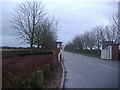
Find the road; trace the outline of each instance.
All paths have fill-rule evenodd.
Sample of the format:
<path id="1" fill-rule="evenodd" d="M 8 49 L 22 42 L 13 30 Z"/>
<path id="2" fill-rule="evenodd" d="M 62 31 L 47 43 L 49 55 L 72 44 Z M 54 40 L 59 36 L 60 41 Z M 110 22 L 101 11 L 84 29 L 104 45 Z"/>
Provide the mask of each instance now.
<path id="1" fill-rule="evenodd" d="M 104 60 L 97 58 L 86 56 L 83 55 L 70 53 L 64 52 L 64 64 L 67 72 L 66 75 L 65 88 L 118 88 L 118 61 Z"/>

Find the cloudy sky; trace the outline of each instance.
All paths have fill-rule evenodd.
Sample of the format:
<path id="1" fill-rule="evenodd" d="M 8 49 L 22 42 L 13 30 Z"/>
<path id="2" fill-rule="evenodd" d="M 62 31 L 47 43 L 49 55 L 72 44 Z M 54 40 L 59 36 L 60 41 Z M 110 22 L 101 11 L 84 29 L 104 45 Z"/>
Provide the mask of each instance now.
<path id="1" fill-rule="evenodd" d="M 50 1 L 45 0 L 45 1 L 43 0 L 43 4 L 45 7 L 46 13 L 47 11 L 50 16 L 54 16 L 59 22 L 58 30 L 59 28 L 58 35 L 58 41 L 62 41 L 65 44 L 71 40 L 76 34 L 81 34 L 92 29 L 94 26 L 101 25 L 107 25 L 112 16 L 117 13 L 117 11 L 118 7 L 117 2 L 108 2 L 110 1 L 104 2 L 90 2 L 86 1 L 82 2 L 79 0 L 68 1 L 68 0 L 63 1 L 63 0 L 56 1 L 54 0 L 48 0 Z M 16 5 L 14 4 L 17 2 L 2 2 L 2 36 L 1 34 L 2 40 L 2 45 L 7 46 L 29 46 L 25 44 L 19 44 L 22 43 L 20 39 L 16 39 L 17 37 L 15 34 L 14 28 L 13 30 L 10 25 L 9 20 L 12 15 L 12 13 L 14 13 L 13 9 Z"/>

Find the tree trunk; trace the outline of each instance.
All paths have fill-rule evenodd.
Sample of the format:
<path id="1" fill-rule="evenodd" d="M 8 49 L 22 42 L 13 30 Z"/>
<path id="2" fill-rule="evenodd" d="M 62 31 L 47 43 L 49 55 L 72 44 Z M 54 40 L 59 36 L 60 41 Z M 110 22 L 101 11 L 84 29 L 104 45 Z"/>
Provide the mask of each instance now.
<path id="1" fill-rule="evenodd" d="M 98 50 L 100 50 L 100 46 L 98 44 Z"/>
<path id="2" fill-rule="evenodd" d="M 87 49 L 87 44 L 86 46 L 86 51 Z"/>
<path id="3" fill-rule="evenodd" d="M 33 48 L 33 44 L 31 42 L 30 47 L 31 48 Z"/>
<path id="4" fill-rule="evenodd" d="M 92 47 L 89 49 L 92 50 Z"/>
<path id="5" fill-rule="evenodd" d="M 37 44 L 37 48 L 40 48 L 40 46 L 41 45 Z"/>

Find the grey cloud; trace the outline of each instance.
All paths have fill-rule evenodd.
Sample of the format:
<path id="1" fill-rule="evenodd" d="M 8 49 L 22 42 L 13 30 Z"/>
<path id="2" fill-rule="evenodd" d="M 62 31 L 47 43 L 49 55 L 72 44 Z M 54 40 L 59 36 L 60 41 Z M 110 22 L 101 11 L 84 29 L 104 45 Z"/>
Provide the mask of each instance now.
<path id="1" fill-rule="evenodd" d="M 80 34 L 85 32 L 89 30 L 91 30 L 91 28 L 97 25 L 105 25 L 110 22 L 109 21 L 109 20 L 112 16 L 114 14 L 117 12 L 117 2 L 94 2 L 88 3 L 90 2 L 82 3 L 63 3 L 59 3 L 48 2 L 44 3 L 45 7 L 45 9 L 51 16 L 55 16 L 59 21 L 59 25 L 58 40 L 63 42 L 66 43 L 72 39 L 76 34 Z M 15 5 L 15 3 L 4 3 L 3 5 L 2 14 L 3 16 L 2 23 L 3 24 L 2 27 L 4 41 L 3 44 L 7 45 L 15 45 L 19 46 L 20 41 L 18 39 L 17 41 L 15 38 L 16 38 L 16 36 L 12 36 L 12 35 L 14 32 L 15 31 L 10 28 L 10 25 L 8 21 L 11 15 L 12 12 L 13 14 L 13 8 Z M 15 39 L 16 40 L 15 42 L 10 42 L 13 40 L 14 41 L 14 39 Z"/>

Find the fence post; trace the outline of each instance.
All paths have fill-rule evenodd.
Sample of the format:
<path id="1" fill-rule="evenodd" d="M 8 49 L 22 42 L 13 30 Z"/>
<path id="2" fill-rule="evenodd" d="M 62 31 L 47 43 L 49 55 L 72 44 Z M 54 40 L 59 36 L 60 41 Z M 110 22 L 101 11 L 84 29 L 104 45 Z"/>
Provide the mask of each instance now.
<path id="1" fill-rule="evenodd" d="M 37 71 L 36 73 L 37 85 L 38 87 L 42 87 L 43 83 L 43 71 Z"/>

